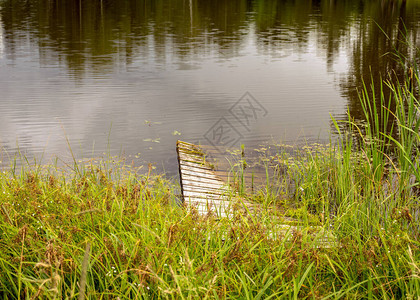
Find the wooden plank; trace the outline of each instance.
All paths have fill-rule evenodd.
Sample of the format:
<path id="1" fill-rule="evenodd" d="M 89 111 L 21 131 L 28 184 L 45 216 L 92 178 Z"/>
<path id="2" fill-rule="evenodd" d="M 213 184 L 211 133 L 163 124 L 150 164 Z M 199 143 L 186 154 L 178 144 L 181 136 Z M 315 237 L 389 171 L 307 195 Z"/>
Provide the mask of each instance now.
<path id="1" fill-rule="evenodd" d="M 199 146 L 178 141 L 177 148 L 179 162 L 180 178 L 184 200 L 188 197 L 189 202 L 196 202 L 199 204 L 215 202 L 228 201 L 229 197 L 235 198 L 236 193 L 230 190 L 230 188 L 216 173 L 213 168 L 205 158 L 205 155 Z M 250 207 L 254 206 L 246 201 L 242 201 L 243 204 Z M 230 174 L 226 172 L 224 174 L 227 178 Z M 226 203 L 226 205 L 231 205 L 231 203 Z"/>
<path id="2" fill-rule="evenodd" d="M 204 195 L 211 194 L 219 196 L 224 196 L 229 197 L 229 196 L 225 191 L 218 189 L 206 188 L 202 188 L 204 189 L 200 192 Z M 196 190 L 196 186 L 184 186 L 184 191 L 195 192 Z"/>
<path id="3" fill-rule="evenodd" d="M 231 202 L 227 200 L 223 201 L 215 201 L 210 199 L 204 199 L 199 197 L 189 196 L 190 197 L 186 197 L 186 203 L 190 205 L 203 205 L 211 207 L 223 207 L 227 209 L 232 207 L 232 203 Z"/>
<path id="4" fill-rule="evenodd" d="M 206 177 L 204 178 L 212 179 L 218 181 L 222 181 L 220 178 L 210 171 L 204 171 L 201 169 L 197 169 L 195 170 L 191 168 L 186 168 L 181 165 L 181 171 L 183 171 L 183 174 L 189 174 L 193 176 Z"/>
<path id="5" fill-rule="evenodd" d="M 179 141 L 179 139 L 177 143 L 180 148 L 182 147 L 194 149 L 201 151 L 202 151 L 200 146 L 190 143 L 185 142 L 183 141 Z"/>
<path id="6" fill-rule="evenodd" d="M 202 164 L 205 164 L 205 162 L 201 159 L 194 156 L 190 156 L 183 153 L 180 154 L 181 161 L 186 162 L 190 162 L 200 164 L 198 163 Z"/>
<path id="7" fill-rule="evenodd" d="M 206 184 L 215 188 L 220 188 L 227 189 L 228 187 L 226 184 L 220 181 L 210 179 L 203 177 L 196 177 L 192 175 L 186 174 L 184 174 L 182 181 L 183 184 L 189 184 L 197 182 L 197 183 Z"/>
<path id="8" fill-rule="evenodd" d="M 204 153 L 200 147 L 196 145 L 180 141 L 177 141 L 177 149 L 179 166 L 181 189 L 184 201 L 190 204 L 195 204 L 200 206 L 202 213 L 206 213 L 206 210 L 214 205 L 226 208 L 231 206 L 230 197 L 233 194 L 228 185 L 214 173 L 213 166 L 207 161 Z"/>
<path id="9" fill-rule="evenodd" d="M 207 175 L 210 175 L 215 176 L 214 171 L 210 169 L 208 169 L 198 166 L 194 166 L 186 165 L 182 163 L 180 165 L 183 170 L 190 171 L 194 172 L 203 173 Z"/>
<path id="10" fill-rule="evenodd" d="M 194 167 L 202 168 L 208 170 L 212 170 L 209 166 L 204 163 L 206 162 L 196 162 L 184 161 L 180 161 L 181 165 L 189 166 Z"/>
<path id="11" fill-rule="evenodd" d="M 220 179 L 230 177 L 228 176 L 232 176 L 233 173 L 231 171 L 215 170 L 214 170 L 210 168 L 204 164 L 189 161 L 185 161 L 183 160 L 180 162 L 181 166 L 192 167 L 199 168 L 197 169 L 203 168 L 201 169 L 207 170 L 211 172 L 216 176 L 220 178 Z M 246 177 L 252 178 L 252 174 L 244 174 L 245 178 Z"/>
<path id="12" fill-rule="evenodd" d="M 228 186 L 224 181 L 220 180 L 217 178 L 208 177 L 204 176 L 201 174 L 193 173 L 195 172 L 184 171 L 183 174 L 183 179 L 193 181 L 204 182 L 208 182 L 208 183 L 220 186 L 224 186 L 228 187 Z"/>
<path id="13" fill-rule="evenodd" d="M 197 161 L 197 162 L 201 162 L 205 163 L 206 161 L 204 155 L 205 154 L 201 155 L 199 153 L 190 151 L 183 151 L 183 150 L 181 147 L 179 150 L 182 157 L 186 159 L 191 159 L 191 158 Z"/>
<path id="14" fill-rule="evenodd" d="M 197 198 L 210 201 L 217 201 L 215 202 L 224 201 L 229 201 L 229 197 L 228 196 L 220 195 L 208 194 L 204 194 L 200 192 L 188 191 L 184 191 L 184 198 L 189 198 L 187 197 L 193 198 Z"/>

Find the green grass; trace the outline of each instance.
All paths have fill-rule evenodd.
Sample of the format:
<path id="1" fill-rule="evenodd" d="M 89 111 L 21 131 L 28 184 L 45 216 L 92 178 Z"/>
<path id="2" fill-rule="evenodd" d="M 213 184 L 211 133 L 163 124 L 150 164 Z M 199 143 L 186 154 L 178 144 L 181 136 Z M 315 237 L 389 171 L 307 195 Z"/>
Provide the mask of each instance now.
<path id="1" fill-rule="evenodd" d="M 359 95 L 365 115 L 365 122 L 357 122 L 348 117 L 344 131 L 339 121 L 332 119 L 339 135 L 338 143 L 308 145 L 292 153 L 282 145 L 274 153 L 271 148 L 259 149 L 261 165 L 266 175 L 265 185 L 250 194 L 245 182 L 246 172 L 252 172 L 251 162 L 245 160 L 245 148 L 238 150 L 236 163 L 232 158 L 232 185 L 237 187 L 239 194 L 268 208 L 274 205 L 281 205 L 283 217 L 295 217 L 301 226 L 288 238 L 274 237 L 275 226 L 268 211 L 255 218 L 238 212 L 230 219 L 216 219 L 213 214 L 199 215 L 194 208 L 178 205 L 177 184 L 158 174 L 153 174 L 151 166 L 145 175 L 114 160 L 101 160 L 98 164 L 81 163 L 65 169 L 53 165 L 47 166 L 31 164 L 25 159 L 19 171 L 17 165 L 0 173 L 0 296 L 5 299 L 159 299 L 370 299 L 420 299 L 419 181 L 420 108 L 415 87 L 420 85 L 417 71 L 409 83 L 387 80 L 375 93 L 375 87 L 366 85 Z M 338 242 L 326 247 L 318 247 L 307 233 L 311 225 L 317 225 L 332 232 Z M 392 90 L 390 98 L 384 99 L 384 88 Z"/>
<path id="2" fill-rule="evenodd" d="M 84 164 L 65 171 L 53 166 L 45 167 L 28 165 L 19 172 L 12 170 L 1 172 L 0 253 L 0 291 L 5 299 L 65 298 L 94 299 L 143 299 L 155 298 L 188 299 L 204 298 L 209 299 L 241 298 L 252 299 L 341 299 L 386 299 L 417 298 L 420 294 L 420 262 L 419 223 L 413 212 L 418 205 L 417 196 L 401 192 L 399 186 L 390 182 L 399 169 L 400 162 L 395 158 L 395 169 L 383 167 L 388 159 L 379 144 L 375 147 L 369 142 L 359 151 L 355 151 L 351 140 L 344 140 L 340 145 L 309 145 L 296 156 L 280 152 L 268 159 L 262 159 L 264 166 L 282 165 L 282 176 L 290 177 L 295 189 L 277 176 L 268 176 L 267 183 L 255 196 L 274 204 L 278 201 L 281 190 L 288 195 L 289 201 L 281 200 L 282 205 L 294 204 L 294 208 L 285 212 L 301 219 L 303 227 L 315 223 L 331 230 L 340 242 L 328 248 L 317 248 L 304 232 L 293 232 L 290 239 L 272 238 L 273 223 L 265 214 L 256 220 L 239 213 L 231 219 L 218 220 L 211 214 L 200 216 L 194 209 L 177 206 L 176 184 L 150 171 L 142 175 L 122 164 L 103 161 L 94 165 Z M 237 180 L 242 184 L 244 168 L 240 162 Z M 244 159 L 242 152 L 238 161 Z M 406 180 L 403 175 L 397 180 Z"/>

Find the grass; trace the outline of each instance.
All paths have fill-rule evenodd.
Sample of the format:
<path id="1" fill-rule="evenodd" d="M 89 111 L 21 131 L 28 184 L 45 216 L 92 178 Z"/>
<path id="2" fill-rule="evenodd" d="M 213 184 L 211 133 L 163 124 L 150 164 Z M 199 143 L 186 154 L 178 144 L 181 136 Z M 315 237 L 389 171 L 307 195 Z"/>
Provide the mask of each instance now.
<path id="1" fill-rule="evenodd" d="M 294 204 L 294 209 L 285 212 L 301 219 L 304 227 L 315 223 L 331 230 L 340 242 L 328 248 L 317 248 L 303 231 L 293 231 L 290 239 L 272 238 L 273 223 L 267 214 L 257 220 L 239 213 L 231 219 L 218 220 L 210 213 L 202 217 L 192 208 L 186 209 L 177 205 L 176 185 L 161 175 L 152 174 L 152 170 L 142 175 L 118 162 L 102 161 L 97 165 L 80 164 L 75 168 L 62 170 L 57 167 L 30 166 L 19 172 L 9 170 L 0 174 L 1 193 L 0 242 L 0 288 L 3 298 L 16 299 L 54 298 L 59 299 L 147 299 L 151 298 L 194 299 L 199 297 L 207 299 L 243 298 L 252 299 L 362 299 L 417 299 L 420 294 L 420 265 L 419 220 L 414 211 L 418 206 L 418 197 L 407 188 L 403 194 L 398 180 L 407 180 L 399 167 L 406 154 L 398 147 L 395 153 L 403 153 L 390 164 L 381 144 L 365 133 L 361 151 L 355 151 L 351 139 L 343 139 L 339 145 L 309 145 L 296 156 L 280 151 L 273 156 L 262 150 L 262 163 L 267 170 L 274 166 L 281 166 L 281 176 L 268 176 L 265 187 L 249 198 L 274 204 L 280 201 L 282 205 Z M 237 181 L 243 182 L 244 165 L 243 148 L 239 158 Z M 293 186 L 286 186 L 285 176 L 292 179 Z M 288 200 L 278 193 L 287 193 Z M 388 169 L 384 165 L 396 165 Z M 244 186 L 240 190 L 247 195 Z"/>
<path id="2" fill-rule="evenodd" d="M 284 207 L 284 215 L 299 219 L 302 229 L 293 231 L 290 238 L 273 237 L 274 225 L 268 212 L 255 219 L 238 211 L 232 218 L 218 220 L 211 212 L 200 216 L 195 209 L 180 206 L 176 185 L 162 175 L 154 174 L 151 167 L 144 175 L 118 161 L 103 160 L 96 164 L 76 164 L 71 168 L 61 169 L 56 166 L 27 165 L 18 172 L 16 167 L 0 172 L 0 292 L 3 299 L 159 299 L 228 299 L 420 299 L 420 216 L 418 186 L 419 181 L 420 107 L 414 86 L 420 86 L 417 72 L 407 82 L 387 81 L 375 92 L 373 86 L 365 86 L 360 95 L 366 121 L 361 123 L 348 118 L 345 131 L 338 120 L 332 119 L 340 137 L 338 143 L 308 145 L 292 154 L 280 145 L 275 152 L 260 148 L 260 163 L 266 173 L 266 182 L 260 190 L 250 193 L 246 190 L 245 177 L 251 163 L 245 160 L 245 149 L 238 150 L 237 161 L 232 163 L 234 184 L 243 197 L 271 206 L 280 205 Z M 305 232 L 314 224 L 330 230 L 339 242 L 328 247 L 317 247 Z M 392 90 L 390 98 L 384 99 L 384 88 Z"/>

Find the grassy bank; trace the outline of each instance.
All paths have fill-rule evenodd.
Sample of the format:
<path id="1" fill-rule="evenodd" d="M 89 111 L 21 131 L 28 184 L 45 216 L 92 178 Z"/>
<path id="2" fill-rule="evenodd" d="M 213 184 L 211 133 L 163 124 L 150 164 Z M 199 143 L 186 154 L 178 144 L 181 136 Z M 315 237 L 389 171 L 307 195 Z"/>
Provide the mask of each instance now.
<path id="1" fill-rule="evenodd" d="M 1 195 L 0 232 L 0 288 L 3 298 L 31 299 L 40 298 L 73 298 L 85 296 L 91 299 L 169 298 L 174 299 L 223 298 L 350 299 L 370 298 L 375 299 L 418 299 L 420 292 L 420 258 L 418 197 L 412 185 L 417 182 L 417 170 L 412 158 L 417 152 L 402 145 L 402 139 L 388 135 L 375 135 L 375 128 L 365 123 L 362 135 L 350 137 L 343 134 L 340 144 L 327 146 L 313 145 L 294 155 L 279 150 L 275 155 L 262 151 L 260 161 L 268 169 L 276 170 L 259 192 L 243 195 L 255 201 L 293 207 L 284 214 L 298 218 L 304 226 L 315 223 L 332 231 L 339 243 L 328 248 L 317 248 L 302 231 L 291 232 L 292 239 L 273 239 L 269 232 L 273 225 L 268 215 L 257 220 L 239 213 L 232 220 L 216 220 L 213 215 L 199 216 L 194 210 L 179 206 L 174 184 L 161 176 L 151 173 L 140 175 L 120 164 L 106 161 L 93 165 L 87 164 L 64 170 L 53 167 L 28 166 L 19 172 L 8 170 L 0 174 Z M 410 145 L 417 145 L 418 133 L 397 122 L 400 136 L 406 128 Z M 236 179 L 242 183 L 243 164 L 239 159 Z M 384 151 L 394 142 L 394 151 Z M 357 124 L 351 124 L 358 132 Z"/>
<path id="2" fill-rule="evenodd" d="M 314 154 L 312 150 L 300 164 L 289 161 L 289 170 L 303 188 L 295 195 L 301 199 L 299 208 L 301 215 L 312 213 L 321 225 L 331 229 L 338 239 L 340 244 L 329 248 L 317 248 L 300 232 L 293 232 L 293 239 L 272 239 L 269 234 L 271 224 L 268 216 L 257 220 L 240 215 L 231 220 L 216 220 L 212 215 L 200 216 L 193 210 L 178 207 L 173 184 L 158 175 L 137 175 L 131 171 L 120 173 L 123 168 L 106 165 L 79 167 L 79 171 L 64 174 L 55 169 L 40 171 L 32 168 L 17 175 L 6 172 L 1 174 L 1 215 L 0 290 L 5 298 L 79 298 L 82 269 L 86 268 L 86 296 L 91 299 L 104 298 L 211 298 L 312 298 L 407 298 L 416 299 L 420 293 L 420 247 L 418 237 L 418 223 L 410 213 L 410 203 L 397 195 L 378 192 L 374 182 L 375 173 L 361 175 L 371 163 L 362 164 L 358 156 L 343 157 Z M 277 201 L 276 193 L 264 190 L 258 194 L 258 201 Z M 325 205 L 329 202 L 334 203 L 335 213 L 316 212 L 320 204 Z M 83 267 L 87 244 L 89 256 Z M 387 216 L 380 210 L 385 208 L 390 212 Z"/>
<path id="3" fill-rule="evenodd" d="M 419 180 L 420 115 L 417 91 L 420 81 L 415 72 L 405 83 L 385 83 L 379 89 L 389 89 L 391 97 L 385 98 L 368 86 L 360 93 L 366 122 L 332 120 L 340 136 L 338 143 L 327 145 L 310 145 L 292 155 L 281 146 L 276 153 L 260 150 L 260 161 L 269 174 L 265 186 L 251 195 L 245 191 L 243 176 L 247 170 L 242 156 L 234 166 L 233 178 L 240 193 L 252 201 L 285 207 L 284 216 L 293 216 L 302 224 L 302 230 L 292 231 L 290 239 L 272 238 L 273 224 L 268 213 L 256 219 L 238 212 L 232 219 L 217 220 L 211 213 L 202 217 L 192 208 L 180 206 L 174 183 L 150 171 L 141 175 L 121 164 L 105 160 L 95 164 L 80 164 L 64 170 L 51 166 L 28 165 L 17 173 L 13 168 L 0 173 L 0 292 L 4 299 L 67 298 L 114 299 L 153 298 L 190 299 L 202 298 L 297 299 L 420 299 Z M 323 248 L 316 247 L 303 228 L 314 224 L 325 227 L 336 236 L 338 243 Z"/>

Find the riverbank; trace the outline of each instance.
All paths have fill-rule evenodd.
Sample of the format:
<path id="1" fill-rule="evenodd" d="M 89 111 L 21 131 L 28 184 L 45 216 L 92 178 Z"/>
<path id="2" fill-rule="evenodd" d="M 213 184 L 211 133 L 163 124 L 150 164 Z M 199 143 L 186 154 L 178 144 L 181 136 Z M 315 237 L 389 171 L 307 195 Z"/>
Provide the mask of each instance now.
<path id="1" fill-rule="evenodd" d="M 418 199 L 416 195 L 384 187 L 391 176 L 378 176 L 378 169 L 372 168 L 372 161 L 351 150 L 350 144 L 346 147 L 313 145 L 293 158 L 283 151 L 269 157 L 261 149 L 261 162 L 268 170 L 275 164 L 281 172 L 273 172 L 272 180 L 252 195 L 245 190 L 241 195 L 251 201 L 294 208 L 284 210 L 284 216 L 298 218 L 302 230 L 290 232 L 289 239 L 273 239 L 271 232 L 273 225 L 269 214 L 263 215 L 257 220 L 238 213 L 231 219 L 218 220 L 211 214 L 201 216 L 192 208 L 178 206 L 177 183 L 169 181 L 162 175 L 153 174 L 152 169 L 141 176 L 134 170 L 120 164 L 102 161 L 94 165 L 78 165 L 71 169 L 61 170 L 52 166 L 31 166 L 17 174 L 11 170 L 1 173 L 1 216 L 0 291 L 10 298 L 73 298 L 79 295 L 83 268 L 86 269 L 86 297 L 93 299 L 101 297 L 126 299 L 139 298 L 236 298 L 241 297 L 261 299 L 278 298 L 379 298 L 416 298 L 420 293 L 420 244 L 418 238 L 419 221 L 414 214 Z M 315 224 L 334 233 L 338 243 L 326 248 L 316 247 L 304 230 Z M 239 156 L 231 177 L 240 184 L 245 165 Z M 287 181 L 299 187 L 292 192 L 287 190 Z M 89 255 L 83 264 L 86 248 Z M 284 181 L 286 175 L 292 180 Z"/>

